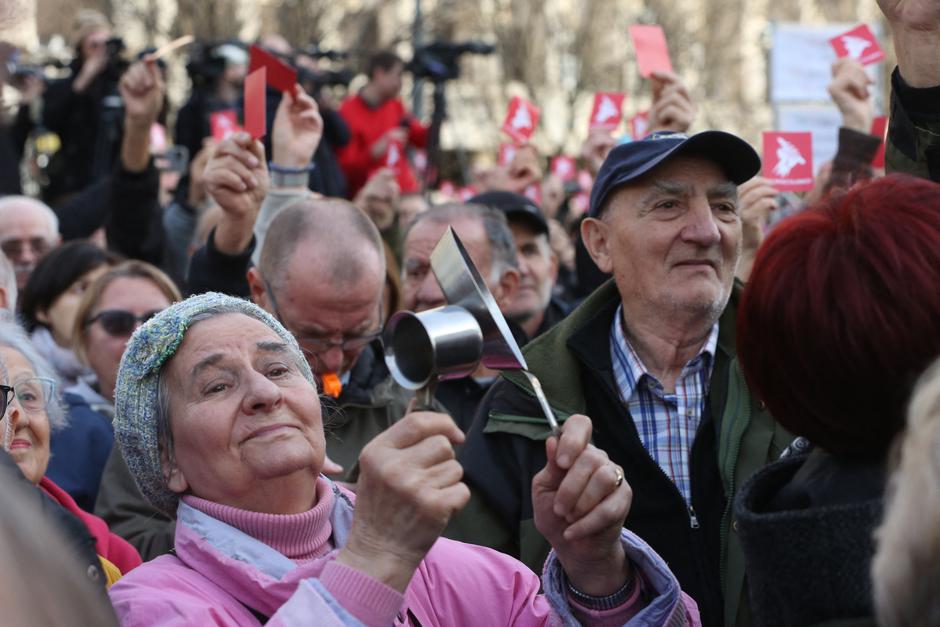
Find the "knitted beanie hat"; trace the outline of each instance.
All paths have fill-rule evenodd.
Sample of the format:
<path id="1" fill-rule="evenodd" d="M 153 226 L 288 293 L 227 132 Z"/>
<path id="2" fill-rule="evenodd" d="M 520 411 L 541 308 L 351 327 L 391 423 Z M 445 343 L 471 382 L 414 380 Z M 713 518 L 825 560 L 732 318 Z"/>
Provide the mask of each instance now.
<path id="1" fill-rule="evenodd" d="M 217 293 L 204 293 L 174 304 L 159 313 L 137 330 L 130 339 L 121 360 L 116 383 L 114 430 L 126 463 L 139 489 L 152 505 L 174 517 L 180 496 L 168 489 L 161 462 L 158 429 L 158 389 L 162 368 L 175 353 L 191 325 L 217 315 L 234 313 L 243 314 L 260 321 L 273 330 L 295 354 L 303 376 L 313 384 L 313 375 L 294 337 L 271 315 L 251 302 Z"/>

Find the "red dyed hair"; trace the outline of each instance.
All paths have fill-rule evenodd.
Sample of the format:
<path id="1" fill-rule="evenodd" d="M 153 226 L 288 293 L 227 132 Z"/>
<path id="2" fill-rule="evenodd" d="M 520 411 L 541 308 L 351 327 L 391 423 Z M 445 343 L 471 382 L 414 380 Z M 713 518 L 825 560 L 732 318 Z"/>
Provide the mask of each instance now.
<path id="1" fill-rule="evenodd" d="M 916 378 L 940 352 L 940 185 L 902 175 L 891 175 L 832 197 L 777 226 L 760 248 L 738 312 L 737 348 L 745 376 L 752 389 L 784 427 L 835 454 L 867 459 L 883 457 L 894 435 L 903 427 L 906 404 Z"/>

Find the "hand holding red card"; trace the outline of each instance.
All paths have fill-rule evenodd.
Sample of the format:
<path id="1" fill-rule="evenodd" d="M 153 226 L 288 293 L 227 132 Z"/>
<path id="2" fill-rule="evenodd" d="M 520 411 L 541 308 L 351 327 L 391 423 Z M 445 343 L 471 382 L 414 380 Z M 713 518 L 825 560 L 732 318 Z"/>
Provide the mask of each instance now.
<path id="1" fill-rule="evenodd" d="M 641 140 L 647 135 L 649 128 L 649 112 L 647 111 L 636 113 L 630 120 L 631 134 L 634 140 Z"/>
<path id="2" fill-rule="evenodd" d="M 656 25 L 630 25 L 629 30 L 634 46 L 638 65 L 641 76 L 647 78 L 655 71 L 673 72 L 673 69 L 664 33 L 661 27 Z"/>
<path id="3" fill-rule="evenodd" d="M 781 191 L 805 191 L 813 188 L 812 136 L 811 132 L 763 132 L 763 174 L 774 187 Z"/>
<path id="4" fill-rule="evenodd" d="M 849 57 L 865 65 L 875 63 L 884 59 L 885 55 L 876 37 L 868 26 L 863 24 L 831 39 L 830 43 L 839 58 Z"/>
<path id="5" fill-rule="evenodd" d="M 577 177 L 577 168 L 574 158 L 568 156 L 560 155 L 552 158 L 550 165 L 550 172 L 565 182 L 574 181 Z"/>
<path id="6" fill-rule="evenodd" d="M 296 75 L 296 70 L 289 66 L 273 55 L 258 46 L 252 45 L 250 49 L 249 74 L 260 68 L 267 68 L 267 84 L 282 92 L 295 92 L 297 80 Z"/>
<path id="7" fill-rule="evenodd" d="M 215 143 L 219 143 L 232 134 L 243 130 L 237 120 L 237 113 L 234 108 L 218 111 L 210 114 L 210 127 L 213 139 Z"/>
<path id="8" fill-rule="evenodd" d="M 502 129 L 517 145 L 525 144 L 530 140 L 537 126 L 540 114 L 539 108 L 524 98 L 517 96 L 511 99 Z"/>
<path id="9" fill-rule="evenodd" d="M 625 97 L 625 93 L 611 92 L 599 92 L 595 94 L 593 106 L 589 124 L 589 131 L 596 128 L 605 128 L 612 129 L 619 125 L 622 115 L 622 108 Z"/>

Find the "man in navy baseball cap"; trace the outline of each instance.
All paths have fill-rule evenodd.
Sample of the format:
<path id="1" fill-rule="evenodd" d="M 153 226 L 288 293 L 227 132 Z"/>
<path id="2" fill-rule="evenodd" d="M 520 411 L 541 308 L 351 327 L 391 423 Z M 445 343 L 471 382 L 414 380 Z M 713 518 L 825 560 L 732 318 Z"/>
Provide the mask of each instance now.
<path id="1" fill-rule="evenodd" d="M 593 422 L 592 440 L 621 470 L 635 497 L 625 525 L 643 538 L 666 559 L 684 590 L 698 602 L 704 625 L 720 625 L 735 617 L 744 591 L 743 557 L 726 509 L 740 483 L 773 458 L 791 439 L 750 393 L 735 359 L 735 274 L 742 246 L 742 227 L 737 187 L 760 171 L 760 157 L 746 142 L 728 133 L 709 131 L 697 134 L 654 133 L 642 140 L 614 147 L 600 168 L 592 192 L 589 213 L 580 226 L 584 245 L 601 271 L 614 275 L 562 321 L 524 349 L 529 368 L 539 378 L 553 408 L 563 415 L 586 414 Z M 523 518 L 526 513 L 504 508 L 499 489 L 484 486 L 527 485 L 530 472 L 546 454 L 544 438 L 548 431 L 526 378 L 506 372 L 485 397 L 460 456 L 469 482 L 504 519 Z M 534 564 L 538 545 L 528 540 L 520 553 Z"/>

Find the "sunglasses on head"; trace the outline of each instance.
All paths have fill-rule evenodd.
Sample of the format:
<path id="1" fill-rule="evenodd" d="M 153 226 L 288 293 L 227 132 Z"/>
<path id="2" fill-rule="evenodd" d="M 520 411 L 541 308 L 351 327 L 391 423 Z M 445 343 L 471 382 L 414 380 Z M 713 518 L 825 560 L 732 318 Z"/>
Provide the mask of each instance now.
<path id="1" fill-rule="evenodd" d="M 134 330 L 138 323 L 144 323 L 157 314 L 161 310 L 151 310 L 140 315 L 136 315 L 130 311 L 124 310 L 111 309 L 101 311 L 87 320 L 85 326 L 87 327 L 97 322 L 99 322 L 104 331 L 110 335 L 117 337 L 130 335 Z"/>

